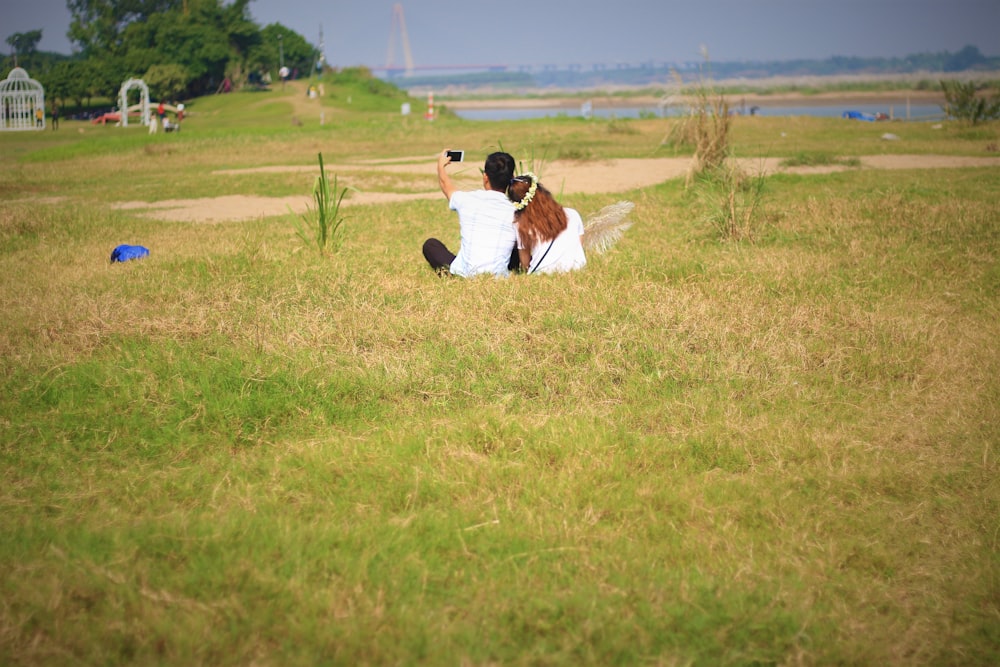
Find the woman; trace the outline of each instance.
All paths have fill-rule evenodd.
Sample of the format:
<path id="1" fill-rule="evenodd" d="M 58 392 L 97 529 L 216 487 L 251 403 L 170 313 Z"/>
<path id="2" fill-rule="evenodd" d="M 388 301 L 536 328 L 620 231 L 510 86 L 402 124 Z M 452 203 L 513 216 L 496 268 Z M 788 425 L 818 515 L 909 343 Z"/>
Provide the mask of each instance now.
<path id="1" fill-rule="evenodd" d="M 543 273 L 564 272 L 582 268 L 587 263 L 581 240 L 584 230 L 582 218 L 576 210 L 562 207 L 545 187 L 540 184 L 536 176 L 530 172 L 511 180 L 506 194 L 515 207 L 514 223 L 517 230 L 520 264 L 527 273 Z"/>

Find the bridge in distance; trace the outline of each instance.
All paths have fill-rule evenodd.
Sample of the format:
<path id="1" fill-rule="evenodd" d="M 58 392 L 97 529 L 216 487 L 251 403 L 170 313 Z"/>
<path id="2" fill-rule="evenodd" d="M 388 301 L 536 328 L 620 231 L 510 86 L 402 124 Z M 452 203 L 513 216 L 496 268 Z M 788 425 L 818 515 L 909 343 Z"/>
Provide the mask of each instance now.
<path id="1" fill-rule="evenodd" d="M 370 67 L 371 71 L 392 78 L 417 74 L 439 73 L 443 74 L 485 72 L 520 72 L 529 73 L 562 71 L 573 72 L 642 69 L 687 69 L 688 64 L 646 62 L 641 64 L 613 63 L 568 64 L 564 65 L 549 64 L 531 65 L 487 64 L 417 65 L 414 61 L 406 26 L 405 13 L 401 3 L 395 3 L 392 9 L 391 21 L 385 63 L 384 67 Z M 396 59 L 397 49 L 402 53 L 402 64 Z"/>
<path id="2" fill-rule="evenodd" d="M 504 64 L 467 64 L 399 66 L 391 65 L 370 67 L 371 71 L 391 77 L 397 77 L 415 74 L 441 73 L 508 72 L 524 72 L 529 73 L 563 71 L 575 72 L 643 69 L 665 69 L 672 68 L 682 71 L 697 65 L 690 63 L 674 63 L 660 62 L 626 63 L 619 62 L 613 63 L 512 65 Z"/>

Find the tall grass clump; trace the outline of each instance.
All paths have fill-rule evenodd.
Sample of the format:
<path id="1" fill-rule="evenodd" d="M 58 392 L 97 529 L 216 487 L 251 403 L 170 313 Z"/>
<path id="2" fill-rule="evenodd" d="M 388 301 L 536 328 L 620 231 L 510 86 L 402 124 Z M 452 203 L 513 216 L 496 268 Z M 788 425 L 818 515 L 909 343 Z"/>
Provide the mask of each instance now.
<path id="1" fill-rule="evenodd" d="M 755 174 L 747 174 L 736 163 L 728 162 L 710 171 L 705 171 L 698 175 L 693 189 L 703 211 L 703 219 L 717 232 L 721 239 L 731 241 L 753 241 L 757 235 L 763 219 L 762 204 L 764 197 L 766 180 L 762 169 Z"/>
<path id="2" fill-rule="evenodd" d="M 528 157 L 527 161 L 522 159 L 517 161 L 517 173 L 523 174 L 529 172 L 536 174 L 541 180 L 548 159 L 547 150 L 542 150 L 540 154 L 536 155 L 534 142 L 527 147 Z M 497 150 L 504 152 L 509 152 L 501 140 L 497 142 Z M 561 153 L 559 157 L 563 159 L 575 159 Z"/>
<path id="3" fill-rule="evenodd" d="M 341 205 L 348 188 L 339 188 L 335 173 L 332 187 L 326 176 L 322 153 L 318 153 L 320 174 L 315 181 L 312 194 L 314 206 L 293 220 L 296 224 L 296 233 L 306 246 L 315 245 L 321 255 L 338 252 L 343 242 L 343 227 L 344 217 L 340 215 Z"/>
<path id="4" fill-rule="evenodd" d="M 1000 118 L 1000 91 L 995 91 L 992 97 L 987 97 L 979 94 L 976 82 L 950 81 L 942 80 L 940 83 L 945 99 L 943 110 L 947 116 L 976 125 L 983 122 Z"/>
<path id="5" fill-rule="evenodd" d="M 730 155 L 730 136 L 731 122 L 728 102 L 723 93 L 716 91 L 709 78 L 700 76 L 684 96 L 688 100 L 686 112 L 680 120 L 674 123 L 663 143 L 694 148 L 693 161 L 689 174 L 688 185 L 701 173 L 720 167 Z"/>
<path id="6" fill-rule="evenodd" d="M 764 189 L 764 178 L 762 170 L 756 177 L 745 174 L 739 166 L 729 160 L 731 153 L 730 141 L 731 121 L 728 102 L 722 92 L 716 90 L 709 77 L 700 76 L 685 97 L 689 100 L 687 112 L 680 121 L 674 123 L 664 143 L 692 147 L 693 153 L 692 162 L 686 178 L 686 187 L 692 188 L 704 211 L 702 217 L 712 225 L 724 240 L 752 240 L 759 223 L 759 215 Z"/>

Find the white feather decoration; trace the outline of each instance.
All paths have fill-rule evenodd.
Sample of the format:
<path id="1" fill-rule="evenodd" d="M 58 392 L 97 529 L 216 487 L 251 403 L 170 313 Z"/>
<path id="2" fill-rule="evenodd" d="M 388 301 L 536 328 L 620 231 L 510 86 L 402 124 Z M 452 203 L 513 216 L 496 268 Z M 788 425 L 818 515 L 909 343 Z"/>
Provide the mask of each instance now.
<path id="1" fill-rule="evenodd" d="M 612 248 L 633 223 L 627 217 L 635 207 L 631 201 L 621 201 L 614 204 L 608 205 L 586 220 L 584 224 L 585 232 L 582 239 L 584 250 L 589 253 L 602 254 Z"/>

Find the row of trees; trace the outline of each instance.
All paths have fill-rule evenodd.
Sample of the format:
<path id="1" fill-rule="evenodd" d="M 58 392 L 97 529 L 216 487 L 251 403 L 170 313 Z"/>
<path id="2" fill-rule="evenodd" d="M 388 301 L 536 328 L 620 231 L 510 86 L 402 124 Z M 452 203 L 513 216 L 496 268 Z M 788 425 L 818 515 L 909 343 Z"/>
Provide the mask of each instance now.
<path id="1" fill-rule="evenodd" d="M 236 87 L 267 72 L 276 80 L 280 61 L 290 69 L 305 73 L 315 66 L 318 53 L 301 35 L 277 23 L 262 28 L 252 20 L 248 8 L 250 0 L 159 0 L 66 0 L 73 17 L 68 35 L 78 51 L 73 57 L 36 51 L 42 30 L 12 34 L 6 41 L 17 53 L 17 62 L 46 87 L 47 97 L 87 106 L 93 97 L 114 97 L 122 82 L 131 77 L 144 78 L 155 99 L 179 99 L 215 92 L 227 77 Z M 13 64 L 13 55 L 4 63 L 6 72 Z"/>
<path id="2" fill-rule="evenodd" d="M 993 72 L 1000 70 L 1000 56 L 985 56 L 977 47 L 969 45 L 956 52 L 920 53 L 898 58 L 870 58 L 837 56 L 825 59 L 772 61 L 711 61 L 711 76 L 716 79 L 760 79 L 779 76 L 790 77 L 844 75 L 889 75 L 929 73 L 928 80 L 934 80 L 933 73 L 972 72 L 976 71 Z M 696 81 L 702 76 L 705 62 L 690 62 L 678 64 L 649 63 L 631 67 L 612 67 L 590 70 L 585 68 L 553 69 L 529 73 L 510 70 L 462 74 L 405 77 L 394 80 L 399 85 L 406 88 L 449 85 L 519 87 L 591 88 L 612 85 L 648 86 L 674 80 L 674 75 L 679 75 L 686 81 Z"/>
<path id="3" fill-rule="evenodd" d="M 910 74 L 923 72 L 934 73 L 948 73 L 972 71 L 995 71 L 1000 68 L 1000 57 L 985 56 L 976 46 L 968 45 L 957 52 L 941 52 L 912 54 L 904 57 L 883 58 L 879 57 L 857 57 L 835 56 L 820 60 L 797 60 L 749 63 L 735 62 L 712 63 L 713 75 L 719 78 L 751 77 L 755 75 L 774 76 L 812 76 L 877 74 L 884 75 Z"/>

